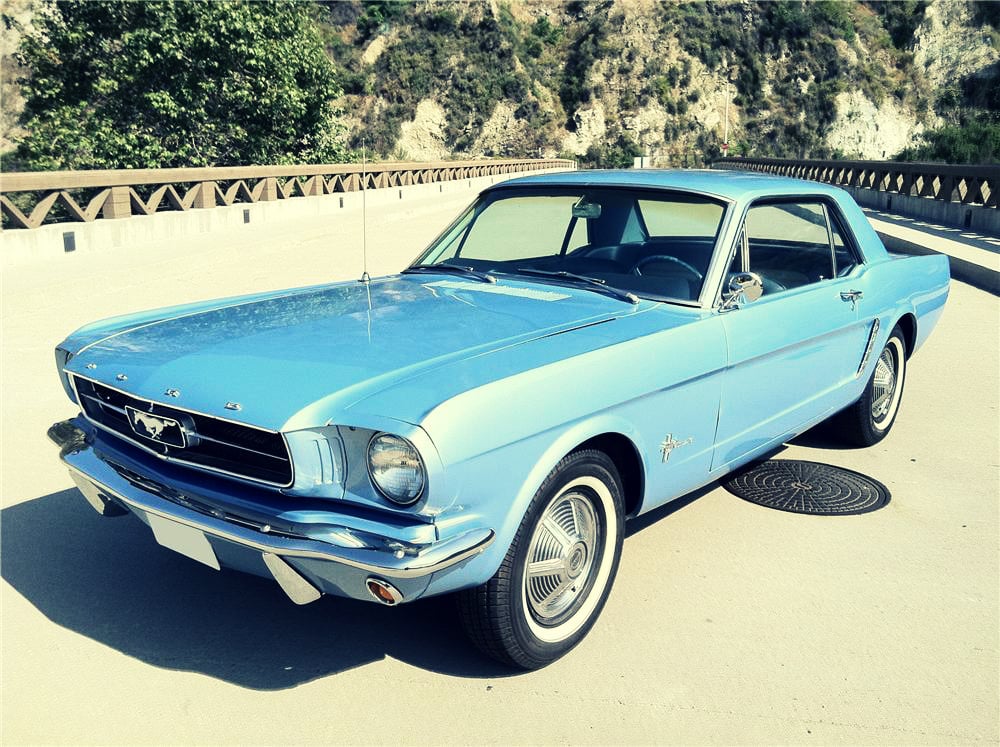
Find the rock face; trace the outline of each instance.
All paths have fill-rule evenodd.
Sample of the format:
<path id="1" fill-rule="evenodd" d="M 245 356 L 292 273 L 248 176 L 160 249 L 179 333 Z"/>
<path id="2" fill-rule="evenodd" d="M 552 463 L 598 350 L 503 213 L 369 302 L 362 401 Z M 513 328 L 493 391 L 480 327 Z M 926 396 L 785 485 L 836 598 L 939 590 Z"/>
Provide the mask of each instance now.
<path id="1" fill-rule="evenodd" d="M 516 108 L 512 102 L 502 101 L 497 103 L 491 115 L 482 128 L 478 137 L 472 147 L 472 151 L 486 156 L 490 156 L 509 152 L 516 144 L 523 134 L 524 123 L 516 118 Z"/>
<path id="2" fill-rule="evenodd" d="M 37 13 L 46 12 L 48 3 L 43 0 L 6 0 L 3 5 L 3 23 L 4 33 L 0 35 L 0 116 L 0 153 L 4 153 L 12 149 L 15 143 L 24 133 L 18 122 L 24 107 L 24 101 L 17 82 L 18 77 L 25 73 L 18 64 L 15 55 L 24 32 L 31 29 L 33 19 Z"/>
<path id="3" fill-rule="evenodd" d="M 960 0 L 935 0 L 926 8 L 924 20 L 914 35 L 914 65 L 922 74 L 930 89 L 939 89 L 969 75 L 979 71 L 1000 59 L 1000 53 L 992 43 L 989 27 L 976 23 L 968 3 Z"/>
<path id="4" fill-rule="evenodd" d="M 965 0 L 931 0 L 910 40 L 896 48 L 877 6 L 861 2 L 775 4 L 750 0 L 720 0 L 709 5 L 638 0 L 563 2 L 554 0 L 479 0 L 466 3 L 442 1 L 414 6 L 358 51 L 357 65 L 368 77 L 371 94 L 352 100 L 359 130 L 409 109 L 383 140 L 396 145 L 385 152 L 408 155 L 483 157 L 544 154 L 576 157 L 613 150 L 623 163 L 641 152 L 666 165 L 718 158 L 727 135 L 731 154 L 887 159 L 919 140 L 921 133 L 942 123 L 936 110 L 941 90 L 998 61 L 997 33 L 978 21 Z M 433 95 L 407 101 L 406 88 L 395 85 L 394 74 L 423 83 L 425 74 L 435 76 Z M 487 63 L 469 51 L 490 49 Z M 434 65 L 422 67 L 414 58 L 424 54 Z M 409 43 L 411 58 L 395 54 Z"/>
<path id="5" fill-rule="evenodd" d="M 592 106 L 576 111 L 573 118 L 574 122 L 573 131 L 566 134 L 561 143 L 561 147 L 564 152 L 580 155 L 584 154 L 594 144 L 603 142 L 607 133 L 607 126 L 604 105 L 600 102 L 595 102 Z"/>
<path id="6" fill-rule="evenodd" d="M 450 152 L 444 141 L 444 132 L 446 117 L 444 110 L 441 105 L 432 99 L 425 99 L 418 104 L 414 120 L 401 124 L 402 133 L 395 147 L 404 160 L 426 161 L 442 160 L 449 156 Z"/>
<path id="7" fill-rule="evenodd" d="M 878 106 L 860 90 L 841 93 L 837 97 L 837 116 L 826 137 L 826 142 L 834 153 L 848 157 L 866 160 L 884 160 L 914 144 L 926 127 L 917 120 L 915 113 L 905 109 L 889 97 Z"/>
<path id="8" fill-rule="evenodd" d="M 911 49 L 913 62 L 908 72 L 916 92 L 923 95 L 928 103 L 933 104 L 935 98 L 950 87 L 955 87 L 966 77 L 980 72 L 997 62 L 1000 57 L 990 27 L 977 22 L 968 3 L 961 0 L 932 0 L 926 8 L 923 20 L 914 33 Z M 884 159 L 918 143 L 924 131 L 941 123 L 940 118 L 931 112 L 920 113 L 913 107 L 913 101 L 905 103 L 893 96 L 885 96 L 878 104 L 861 90 L 855 89 L 837 95 L 837 116 L 826 136 L 826 141 L 832 151 L 838 155 L 876 160 Z"/>

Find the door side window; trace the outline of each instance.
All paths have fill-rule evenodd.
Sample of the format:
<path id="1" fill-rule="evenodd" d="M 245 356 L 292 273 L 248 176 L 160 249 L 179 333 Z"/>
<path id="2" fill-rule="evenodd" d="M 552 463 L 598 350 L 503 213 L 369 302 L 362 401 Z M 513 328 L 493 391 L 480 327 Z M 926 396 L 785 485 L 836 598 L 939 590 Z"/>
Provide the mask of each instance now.
<path id="1" fill-rule="evenodd" d="M 835 276 L 834 257 L 834 241 L 826 209 L 821 202 L 800 201 L 762 204 L 751 207 L 747 214 L 745 225 L 749 262 L 748 269 L 762 277 L 765 295 L 820 282 Z"/>

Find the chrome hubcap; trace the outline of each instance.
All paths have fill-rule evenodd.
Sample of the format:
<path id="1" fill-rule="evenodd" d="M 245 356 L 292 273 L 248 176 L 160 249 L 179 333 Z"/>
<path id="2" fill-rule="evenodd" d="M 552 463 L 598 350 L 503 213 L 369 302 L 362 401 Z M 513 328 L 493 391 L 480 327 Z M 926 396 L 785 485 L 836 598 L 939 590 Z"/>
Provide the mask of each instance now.
<path id="1" fill-rule="evenodd" d="M 529 546 L 524 581 L 527 600 L 533 614 L 540 622 L 551 623 L 574 605 L 585 591 L 595 566 L 595 551 L 598 546 L 600 530 L 592 501 L 580 493 L 568 493 L 558 497 L 549 505 L 536 527 Z"/>
<path id="2" fill-rule="evenodd" d="M 886 416 L 891 404 L 896 386 L 896 363 L 892 351 L 887 347 L 881 354 L 875 368 L 873 383 L 873 393 L 871 410 L 872 416 L 876 421 Z"/>

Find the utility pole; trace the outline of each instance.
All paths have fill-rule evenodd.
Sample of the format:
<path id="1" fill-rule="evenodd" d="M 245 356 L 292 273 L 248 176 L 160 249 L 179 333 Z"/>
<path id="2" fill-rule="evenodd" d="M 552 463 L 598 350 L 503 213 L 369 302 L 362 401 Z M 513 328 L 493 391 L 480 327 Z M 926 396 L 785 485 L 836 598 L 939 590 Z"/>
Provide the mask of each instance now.
<path id="1" fill-rule="evenodd" d="M 724 151 L 724 157 L 728 157 L 729 153 L 729 116 L 730 98 L 731 100 L 729 75 L 727 71 L 726 90 L 725 123 L 724 138 L 724 143 L 723 147 Z"/>

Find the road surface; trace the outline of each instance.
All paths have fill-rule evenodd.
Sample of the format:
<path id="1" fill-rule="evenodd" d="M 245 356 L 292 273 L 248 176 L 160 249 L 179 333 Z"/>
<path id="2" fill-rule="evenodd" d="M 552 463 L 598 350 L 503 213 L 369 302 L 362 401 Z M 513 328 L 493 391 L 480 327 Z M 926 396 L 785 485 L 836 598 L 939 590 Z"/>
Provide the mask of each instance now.
<path id="1" fill-rule="evenodd" d="M 782 456 L 818 460 L 867 473 L 890 487 L 893 502 L 876 513 L 838 518 L 801 516 L 760 508 L 712 486 L 692 500 L 631 524 L 616 586 L 599 624 L 573 653 L 542 671 L 517 675 L 482 658 L 464 640 L 446 599 L 392 608 L 328 598 L 306 607 L 292 605 L 274 583 L 230 572 L 219 573 L 159 547 L 138 520 L 98 518 L 75 490 L 43 433 L 49 424 L 74 413 L 53 372 L 52 347 L 71 329 L 94 318 L 154 306 L 360 275 L 360 213 L 350 212 L 333 221 L 253 226 L 193 240 L 77 254 L 5 270 L 2 279 L 2 740 L 4 744 L 277 743 L 707 743 L 996 744 L 998 740 L 998 303 L 995 297 L 957 282 L 938 330 L 911 363 L 902 410 L 891 437 L 869 450 L 841 450 L 817 433 L 800 438 Z M 369 270 L 373 275 L 401 268 L 461 208 L 464 197 L 448 197 L 369 217 Z"/>

